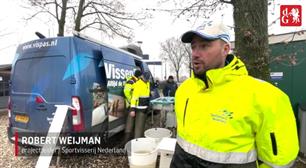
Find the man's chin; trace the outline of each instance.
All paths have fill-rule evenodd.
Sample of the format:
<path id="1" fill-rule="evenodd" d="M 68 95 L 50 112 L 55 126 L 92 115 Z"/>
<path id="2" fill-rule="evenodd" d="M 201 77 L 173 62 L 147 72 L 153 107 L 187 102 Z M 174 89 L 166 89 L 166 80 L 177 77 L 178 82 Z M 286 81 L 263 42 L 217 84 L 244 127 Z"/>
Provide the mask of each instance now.
<path id="1" fill-rule="evenodd" d="M 194 74 L 197 75 L 201 75 L 205 74 L 205 70 L 201 69 L 193 69 Z"/>
<path id="2" fill-rule="evenodd" d="M 201 71 L 193 70 L 193 72 L 195 76 L 196 77 L 201 78 L 205 76 L 206 74 L 206 72 L 205 71 Z"/>

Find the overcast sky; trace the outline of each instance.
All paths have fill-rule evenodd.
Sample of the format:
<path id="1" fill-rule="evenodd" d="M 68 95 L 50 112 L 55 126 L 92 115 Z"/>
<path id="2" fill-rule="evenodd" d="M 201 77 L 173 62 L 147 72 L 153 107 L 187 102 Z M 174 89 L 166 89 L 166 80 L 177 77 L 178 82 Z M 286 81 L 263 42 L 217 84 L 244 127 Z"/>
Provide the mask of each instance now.
<path id="1" fill-rule="evenodd" d="M 20 7 L 18 0 L 2 0 L 0 7 L 0 64 L 8 64 L 12 62 L 16 48 L 19 44 L 28 41 L 33 40 L 38 38 L 34 35 L 35 30 L 41 32 L 47 36 L 56 36 L 57 32 L 57 25 L 52 21 L 45 17 L 36 18 L 27 23 L 22 19 L 27 16 L 29 12 Z M 177 19 L 173 22 L 174 17 L 162 12 L 155 12 L 153 15 L 153 19 L 147 21 L 147 25 L 144 27 L 135 27 L 135 41 L 141 41 L 143 42 L 141 46 L 145 54 L 149 54 L 151 59 L 155 60 L 159 59 L 160 49 L 160 43 L 171 37 L 180 37 L 182 33 L 195 27 L 205 21 L 200 21 L 194 25 L 186 21 L 186 19 Z M 275 5 L 269 6 L 269 23 L 278 18 L 280 13 L 279 10 L 279 5 L 297 4 L 302 6 L 302 11 L 304 8 L 302 19 L 302 27 L 280 27 L 279 20 L 269 28 L 269 34 L 276 34 L 297 31 L 302 29 L 306 30 L 306 4 L 304 0 L 294 0 L 290 1 L 286 0 L 275 0 Z M 150 8 L 155 8 L 156 4 L 154 0 L 126 0 L 129 1 L 127 9 L 132 10 Z M 223 19 L 227 25 L 231 26 L 233 25 L 232 12 L 230 5 L 228 5 L 228 8 L 215 14 L 211 19 Z M 119 47 L 127 44 L 126 40 L 122 39 L 108 40 L 106 42 L 116 47 Z M 89 34 L 91 33 L 85 32 Z"/>
<path id="2" fill-rule="evenodd" d="M 3 1 L 0 7 L 0 20 L 1 26 L 0 31 L 0 35 L 5 34 L 9 34 L 0 37 L 0 58 L 1 56 L 0 64 L 10 63 L 12 61 L 16 47 L 21 43 L 38 38 L 34 34 L 35 31 L 39 31 L 48 37 L 56 36 L 57 32 L 57 26 L 53 19 L 52 21 L 46 17 L 37 17 L 28 22 L 26 22 L 23 18 L 28 17 L 30 12 L 21 7 L 18 0 L 11 0 L 7 1 Z M 134 27 L 135 31 L 135 37 L 134 41 L 143 41 L 142 47 L 145 54 L 149 54 L 153 59 L 158 59 L 159 51 L 159 43 L 162 42 L 168 38 L 175 36 L 180 36 L 183 32 L 192 28 L 192 25 L 183 19 L 174 21 L 173 23 L 174 17 L 164 12 L 155 12 L 152 19 L 147 19 L 145 27 Z M 156 1 L 152 0 L 127 0 L 131 2 L 126 7 L 129 11 L 138 9 L 152 8 L 156 8 Z M 127 40 L 118 38 L 114 40 L 104 39 L 101 40 L 117 47 L 127 44 Z M 84 33 L 90 36 L 99 37 L 95 34 L 94 34 L 92 29 L 87 29 Z"/>

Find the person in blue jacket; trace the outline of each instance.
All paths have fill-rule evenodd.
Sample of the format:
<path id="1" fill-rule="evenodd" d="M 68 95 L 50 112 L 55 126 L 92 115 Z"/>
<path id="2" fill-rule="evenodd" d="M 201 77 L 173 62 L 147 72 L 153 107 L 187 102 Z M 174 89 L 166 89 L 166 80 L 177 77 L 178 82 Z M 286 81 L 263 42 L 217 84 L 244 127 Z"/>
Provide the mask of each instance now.
<path id="1" fill-rule="evenodd" d="M 164 97 L 174 97 L 177 87 L 177 85 L 172 75 L 170 75 L 167 80 L 165 85 L 163 89 L 163 93 Z"/>

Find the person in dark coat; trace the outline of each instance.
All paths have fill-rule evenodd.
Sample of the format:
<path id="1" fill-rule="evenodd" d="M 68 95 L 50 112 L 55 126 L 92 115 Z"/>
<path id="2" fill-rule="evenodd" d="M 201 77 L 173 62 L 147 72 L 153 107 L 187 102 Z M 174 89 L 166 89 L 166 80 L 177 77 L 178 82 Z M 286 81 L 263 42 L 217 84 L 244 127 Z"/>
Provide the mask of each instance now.
<path id="1" fill-rule="evenodd" d="M 177 85 L 172 75 L 170 75 L 167 80 L 165 85 L 163 89 L 163 93 L 164 97 L 174 97 L 177 87 Z"/>

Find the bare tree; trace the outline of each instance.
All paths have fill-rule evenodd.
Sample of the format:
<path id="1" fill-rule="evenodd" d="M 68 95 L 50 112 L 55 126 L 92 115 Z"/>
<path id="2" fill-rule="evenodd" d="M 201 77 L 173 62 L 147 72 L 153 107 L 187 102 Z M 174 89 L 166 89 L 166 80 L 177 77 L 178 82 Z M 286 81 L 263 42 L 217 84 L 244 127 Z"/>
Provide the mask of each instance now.
<path id="1" fill-rule="evenodd" d="M 61 2 L 57 2 L 60 0 L 29 0 L 30 5 L 35 7 L 37 11 L 28 18 L 27 20 L 31 19 L 42 13 L 46 13 L 57 20 L 58 26 L 58 35 L 63 36 L 65 31 L 64 30 L 65 26 L 74 27 L 74 30 L 78 31 L 82 31 L 86 29 L 91 28 L 99 30 L 103 32 L 107 35 L 111 37 L 117 35 L 129 39 L 132 35 L 132 28 L 128 25 L 135 24 L 141 24 L 150 15 L 143 13 L 130 13 L 125 11 L 125 5 L 118 0 L 78 0 L 61 0 Z M 66 25 L 66 23 L 70 23 L 73 25 Z M 65 21 L 69 18 L 70 22 Z M 27 8 L 32 9 L 32 7 Z"/>
<path id="2" fill-rule="evenodd" d="M 162 43 L 161 44 L 161 53 L 160 58 L 164 60 L 169 60 L 171 64 L 175 71 L 177 80 L 179 83 L 179 74 L 183 64 L 186 59 L 183 59 L 189 56 L 188 55 L 188 48 L 184 45 L 186 44 L 181 43 L 180 39 L 175 38 L 171 38 Z"/>
<path id="3" fill-rule="evenodd" d="M 9 29 L 7 28 L 3 28 L 3 26 L 0 30 L 0 40 L 6 41 L 5 40 L 7 37 L 8 39 L 10 35 L 14 33 Z M 6 46 L 0 46 L 0 51 L 7 49 L 13 46 L 15 46 L 15 44 L 7 44 L 6 42 Z M 4 20 L 0 19 L 0 23 Z M 4 24 L 2 23 L 2 25 L 6 25 Z M 11 31 L 8 31 L 9 30 Z"/>
<path id="4" fill-rule="evenodd" d="M 269 80 L 268 55 L 268 29 L 267 16 L 268 0 L 254 0 L 250 1 L 242 0 L 190 0 L 186 1 L 180 0 L 163 0 L 166 1 L 171 1 L 172 3 L 177 5 L 175 9 L 166 9 L 166 11 L 170 12 L 178 18 L 186 17 L 189 21 L 190 18 L 197 19 L 207 19 L 215 12 L 220 9 L 227 4 L 233 5 L 233 12 L 235 27 L 234 25 L 235 35 L 235 53 L 241 57 L 247 65 L 249 72 L 251 75 L 265 80 Z"/>
<path id="5" fill-rule="evenodd" d="M 188 68 L 189 72 L 189 76 L 191 77 L 193 67 L 192 69 L 192 59 L 191 50 L 191 46 L 189 44 L 185 44 L 184 45 L 183 44 L 184 48 L 186 54 L 185 56 L 185 60 L 184 62 Z"/>
<path id="6" fill-rule="evenodd" d="M 14 34 L 11 32 L 7 32 L 4 30 L 0 30 L 0 39 L 11 34 Z"/>
<path id="7" fill-rule="evenodd" d="M 67 6 L 68 0 L 61 0 L 59 3 L 58 0 L 29 0 L 30 5 L 36 8 L 36 12 L 29 17 L 25 19 L 28 20 L 30 20 L 35 17 L 41 14 L 46 13 L 57 21 L 58 25 L 58 36 L 63 36 L 64 34 L 66 18 L 66 15 L 68 7 Z M 33 9 L 30 7 L 25 7 L 31 9 Z"/>
<path id="8" fill-rule="evenodd" d="M 2 27 L 0 30 L 0 39 L 11 34 L 12 34 L 12 32 L 8 32 L 8 28 L 4 28 Z M 0 24 L 3 20 L 4 19 L 0 19 Z M 1 24 L 3 25 L 3 23 Z"/>
<path id="9" fill-rule="evenodd" d="M 79 0 L 79 3 L 77 12 L 75 22 L 75 26 L 74 30 L 78 31 L 79 33 L 81 30 L 81 20 L 84 14 L 83 14 L 85 9 L 84 6 L 85 0 Z"/>
<path id="10" fill-rule="evenodd" d="M 80 0 L 79 3 L 77 15 L 75 21 L 75 31 L 81 31 L 87 28 L 92 28 L 97 29 L 102 31 L 106 34 L 110 36 L 117 35 L 126 38 L 130 38 L 132 34 L 132 27 L 128 25 L 133 22 L 141 25 L 143 20 L 150 16 L 143 13 L 129 13 L 125 11 L 125 5 L 118 0 L 107 1 L 93 0 Z M 83 18 L 85 21 L 82 22 Z"/>

